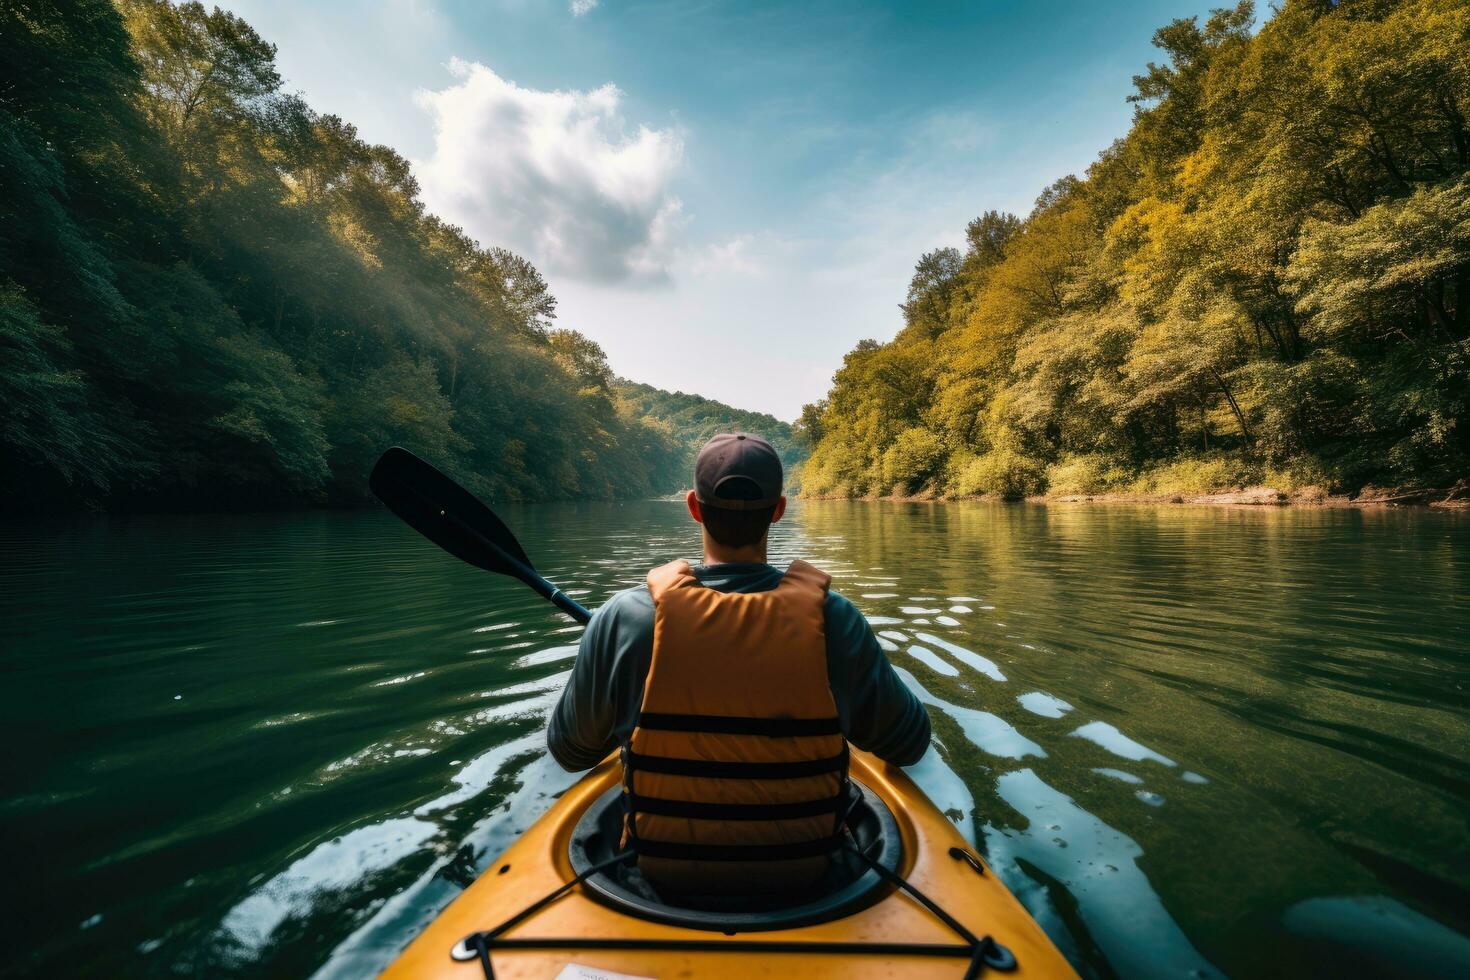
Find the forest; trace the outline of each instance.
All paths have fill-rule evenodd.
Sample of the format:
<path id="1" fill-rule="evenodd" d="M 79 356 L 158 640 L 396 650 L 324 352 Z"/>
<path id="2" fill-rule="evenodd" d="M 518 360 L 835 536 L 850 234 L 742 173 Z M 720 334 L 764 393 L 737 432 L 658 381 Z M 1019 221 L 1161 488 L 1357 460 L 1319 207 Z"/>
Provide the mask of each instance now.
<path id="1" fill-rule="evenodd" d="M 647 496 L 688 485 L 691 453 L 689 431 L 706 410 L 720 417 L 739 415 L 721 404 L 679 405 L 677 430 L 649 409 L 667 394 L 620 383 L 594 341 L 555 325 L 556 301 L 532 263 L 501 248 L 482 245 L 423 209 L 408 162 L 388 147 L 367 144 L 344 119 L 319 113 L 283 88 L 272 45 L 228 11 L 160 0 L 12 0 L 0 6 L 0 497 L 6 509 L 183 509 L 359 503 L 366 474 L 380 450 L 397 443 L 426 455 L 492 500 Z"/>
<path id="2" fill-rule="evenodd" d="M 620 378 L 613 385 L 624 413 L 662 427 L 684 445 L 688 466 L 681 462 L 678 477 L 688 486 L 694 457 L 700 447 L 713 435 L 720 432 L 742 431 L 757 434 L 768 440 L 778 452 L 788 473 L 798 467 L 806 455 L 806 447 L 797 440 L 791 425 L 768 414 L 741 410 L 700 395 L 666 391 Z"/>
<path id="3" fill-rule="evenodd" d="M 1134 78 L 1134 124 L 1079 177 L 1066 177 L 1045 188 L 1026 217 L 989 210 L 967 225 L 964 248 L 939 248 L 920 257 L 902 307 L 902 328 L 891 342 L 862 341 L 847 355 L 826 399 L 804 408 L 796 435 L 814 449 L 800 476 L 805 494 L 836 496 L 1205 492 L 1262 483 L 1290 492 L 1307 488 L 1350 494 L 1367 487 L 1445 487 L 1470 477 L 1470 30 L 1470 5 L 1456 0 L 1285 0 L 1257 30 L 1251 3 L 1168 24 L 1153 39 L 1165 57 Z"/>

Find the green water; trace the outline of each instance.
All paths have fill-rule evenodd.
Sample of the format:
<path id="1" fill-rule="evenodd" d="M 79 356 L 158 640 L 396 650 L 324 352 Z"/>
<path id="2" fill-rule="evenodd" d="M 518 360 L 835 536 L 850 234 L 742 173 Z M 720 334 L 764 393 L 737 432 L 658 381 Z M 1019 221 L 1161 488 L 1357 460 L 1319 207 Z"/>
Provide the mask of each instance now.
<path id="1" fill-rule="evenodd" d="M 1002 505 L 909 505 L 813 502 L 796 506 L 772 542 L 778 561 L 801 554 L 834 573 L 835 585 L 859 603 L 931 709 L 937 746 L 913 773 L 960 824 L 1086 975 L 1470 974 L 1470 516 L 1443 513 Z M 2 973 L 55 975 L 371 975 L 571 781 L 545 758 L 541 724 L 570 664 L 579 630 L 520 587 L 456 563 L 379 512 L 234 517 L 174 517 L 0 526 L 0 648 L 3 652 L 0 836 L 7 890 Z M 504 513 L 544 572 L 590 607 L 641 579 L 649 564 L 696 553 L 697 535 L 676 503 L 508 507 Z"/>

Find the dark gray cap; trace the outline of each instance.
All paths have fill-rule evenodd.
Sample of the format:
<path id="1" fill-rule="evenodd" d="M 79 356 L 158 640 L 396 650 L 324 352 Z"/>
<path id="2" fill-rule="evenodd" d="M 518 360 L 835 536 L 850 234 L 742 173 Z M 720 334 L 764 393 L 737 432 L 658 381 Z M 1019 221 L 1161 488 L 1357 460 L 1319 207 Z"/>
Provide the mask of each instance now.
<path id="1" fill-rule="evenodd" d="M 778 454 L 766 440 L 748 433 L 722 433 L 712 437 L 698 453 L 694 475 L 696 496 L 702 505 L 719 509 L 742 510 L 755 510 L 774 506 L 780 498 L 784 483 L 782 465 Z"/>

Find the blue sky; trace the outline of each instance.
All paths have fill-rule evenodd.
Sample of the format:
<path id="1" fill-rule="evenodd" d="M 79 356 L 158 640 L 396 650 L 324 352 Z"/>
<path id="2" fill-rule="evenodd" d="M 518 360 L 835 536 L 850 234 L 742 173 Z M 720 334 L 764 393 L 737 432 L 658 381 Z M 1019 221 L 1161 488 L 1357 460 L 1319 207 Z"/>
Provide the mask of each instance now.
<path id="1" fill-rule="evenodd" d="M 506 245 L 536 261 L 560 301 L 559 321 L 601 342 L 616 373 L 661 387 L 696 392 L 788 419 L 823 394 L 844 353 L 864 336 L 888 340 L 900 326 L 898 307 L 916 257 L 932 246 L 960 243 L 965 222 L 990 207 L 1024 213 L 1047 183 L 1080 170 L 1128 127 L 1130 78 L 1159 54 L 1149 43 L 1154 29 L 1177 17 L 1205 14 L 1206 6 L 1181 2 L 790 3 L 596 0 L 223 0 L 275 44 L 287 86 L 358 126 L 363 138 L 391 145 L 413 161 L 429 207 L 485 243 Z"/>

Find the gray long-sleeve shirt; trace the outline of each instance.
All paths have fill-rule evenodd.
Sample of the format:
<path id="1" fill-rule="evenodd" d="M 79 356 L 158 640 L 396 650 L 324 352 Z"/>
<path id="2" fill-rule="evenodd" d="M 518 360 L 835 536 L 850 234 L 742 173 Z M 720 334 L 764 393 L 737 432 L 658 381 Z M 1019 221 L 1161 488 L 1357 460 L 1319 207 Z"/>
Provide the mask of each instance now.
<path id="1" fill-rule="evenodd" d="M 596 611 L 583 636 L 571 677 L 549 721 L 548 740 L 549 751 L 563 768 L 573 772 L 593 766 L 632 734 L 642 701 L 644 682 L 651 662 L 654 626 L 654 603 L 645 585 L 618 593 Z M 843 732 L 850 743 L 899 766 L 917 763 L 930 742 L 930 724 L 924 707 L 896 674 L 860 611 L 842 595 L 829 591 L 824 610 L 828 679 Z M 766 564 L 695 565 L 694 574 L 703 585 L 724 592 L 762 592 L 776 587 L 784 572 Z"/>

